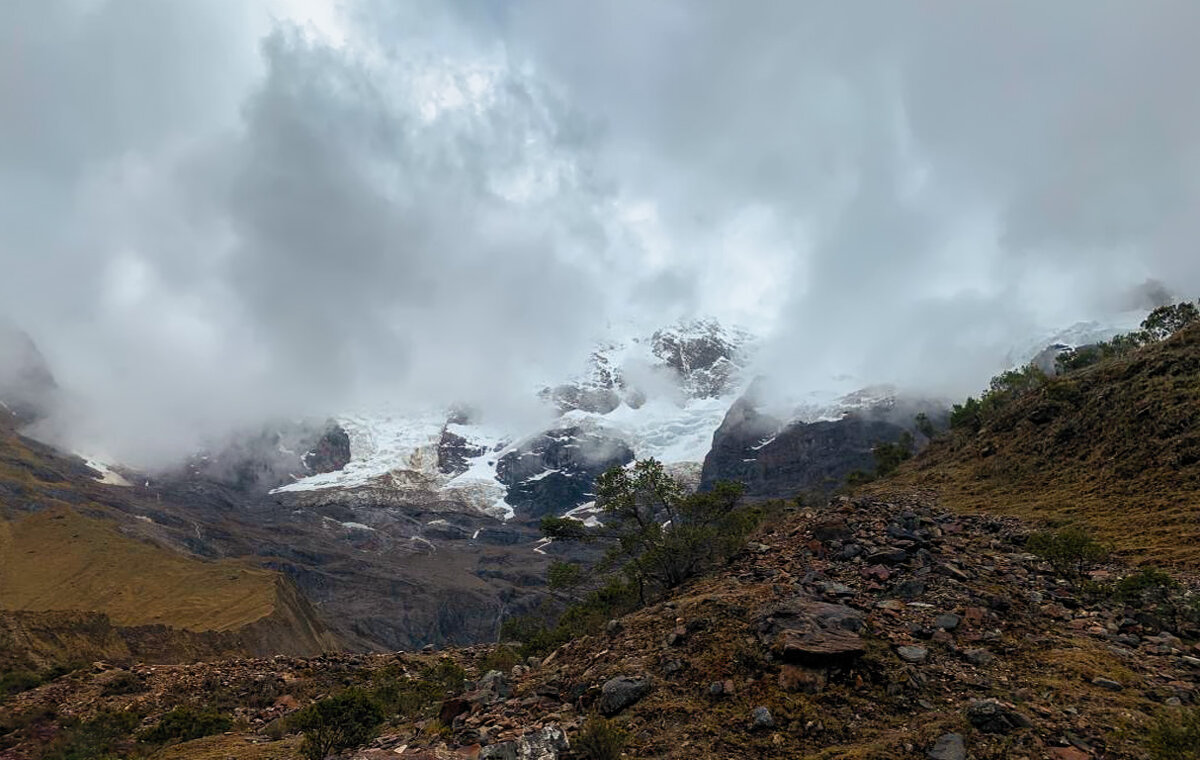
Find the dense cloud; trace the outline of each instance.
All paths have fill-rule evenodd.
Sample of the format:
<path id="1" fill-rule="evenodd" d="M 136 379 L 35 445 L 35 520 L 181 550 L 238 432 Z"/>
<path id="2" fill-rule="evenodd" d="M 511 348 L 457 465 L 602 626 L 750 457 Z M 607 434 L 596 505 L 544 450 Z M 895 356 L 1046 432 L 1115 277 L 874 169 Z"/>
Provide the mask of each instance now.
<path id="1" fill-rule="evenodd" d="M 536 383 L 567 373 L 606 325 L 631 321 L 653 326 L 681 315 L 712 313 L 769 334 L 763 367 L 799 386 L 818 385 L 836 373 L 954 393 L 977 387 L 1032 335 L 1163 299 L 1148 280 L 1186 297 L 1199 292 L 1200 102 L 1192 81 L 1200 66 L 1200 7 L 1189 0 L 1126 2 L 735 2 L 731 0 L 436 2 L 234 0 L 17 0 L 0 7 L 0 309 L 34 336 L 78 407 L 61 421 L 78 444 L 133 459 L 172 455 L 225 428 L 273 414 L 321 414 L 359 405 L 465 402 L 517 414 Z"/>

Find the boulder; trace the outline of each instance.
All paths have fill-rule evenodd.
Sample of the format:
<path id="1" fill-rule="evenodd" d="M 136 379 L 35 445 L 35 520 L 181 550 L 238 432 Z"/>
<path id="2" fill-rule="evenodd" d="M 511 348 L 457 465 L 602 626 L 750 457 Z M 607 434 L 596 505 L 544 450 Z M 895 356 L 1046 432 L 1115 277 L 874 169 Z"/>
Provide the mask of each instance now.
<path id="1" fill-rule="evenodd" d="M 1027 717 L 1013 709 L 993 700 L 974 701 L 967 709 L 966 716 L 969 722 L 977 729 L 985 733 L 1002 734 L 1007 734 L 1019 729 L 1028 728 L 1033 725 Z"/>
<path id="2" fill-rule="evenodd" d="M 615 715 L 645 697 L 651 689 L 651 683 L 648 677 L 619 676 L 608 681 L 601 687 L 601 694 L 597 704 L 597 709 L 603 714 L 607 716 Z"/>
<path id="3" fill-rule="evenodd" d="M 931 760 L 966 760 L 965 740 L 962 734 L 950 733 L 940 736 L 927 753 L 927 757 Z"/>
<path id="4" fill-rule="evenodd" d="M 773 717 L 768 709 L 764 706 L 759 706 L 754 708 L 751 714 L 751 727 L 754 729 L 767 729 L 774 728 L 775 724 Z"/>
<path id="5" fill-rule="evenodd" d="M 558 725 L 550 724 L 535 732 L 525 734 L 517 740 L 503 742 L 482 748 L 479 754 L 479 760 L 559 760 L 563 752 L 569 748 L 569 743 L 565 734 Z"/>

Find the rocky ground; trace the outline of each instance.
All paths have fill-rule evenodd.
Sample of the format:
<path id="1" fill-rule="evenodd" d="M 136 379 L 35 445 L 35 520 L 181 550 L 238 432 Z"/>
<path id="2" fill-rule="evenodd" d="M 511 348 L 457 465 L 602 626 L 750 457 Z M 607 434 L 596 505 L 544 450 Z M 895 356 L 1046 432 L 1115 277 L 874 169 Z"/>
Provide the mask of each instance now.
<path id="1" fill-rule="evenodd" d="M 1 743 L 0 758 L 34 758 L 66 717 L 85 718 L 103 708 L 137 711 L 146 725 L 180 701 L 209 701 L 234 719 L 232 732 L 163 749 L 161 757 L 295 757 L 298 738 L 287 736 L 282 716 L 344 686 L 375 683 L 381 673 L 414 673 L 447 656 L 463 666 L 468 682 L 416 718 L 396 718 L 355 758 L 568 758 L 588 717 L 599 712 L 628 734 L 624 756 L 640 758 L 816 757 L 825 758 L 1150 758 L 1145 739 L 1150 720 L 1177 714 L 1196 702 L 1200 680 L 1200 629 L 1151 605 L 1120 603 L 1110 585 L 1131 568 L 1099 565 L 1066 575 L 1024 549 L 1030 528 L 1013 519 L 943 513 L 921 493 L 902 498 L 839 500 L 825 508 L 794 511 L 765 530 L 726 568 L 690 584 L 671 598 L 627 616 L 542 658 L 513 665 L 481 648 L 434 653 L 243 660 L 194 666 L 138 668 L 131 673 L 145 685 L 140 693 L 105 696 L 104 684 L 118 676 L 99 665 L 13 697 L 1 708 L 11 732 Z"/>

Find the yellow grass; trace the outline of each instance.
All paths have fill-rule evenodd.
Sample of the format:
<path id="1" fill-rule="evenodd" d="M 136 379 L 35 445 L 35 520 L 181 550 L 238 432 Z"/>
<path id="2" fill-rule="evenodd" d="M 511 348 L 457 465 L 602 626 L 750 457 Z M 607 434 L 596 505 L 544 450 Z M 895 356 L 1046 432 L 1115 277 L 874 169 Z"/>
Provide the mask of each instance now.
<path id="1" fill-rule="evenodd" d="M 104 612 L 118 626 L 162 624 L 191 631 L 235 629 L 271 614 L 275 600 L 275 573 L 230 560 L 209 562 L 183 556 L 121 534 L 112 522 L 83 516 L 66 506 L 51 508 L 10 521 L 0 521 L 0 609 L 42 611 L 61 610 Z"/>

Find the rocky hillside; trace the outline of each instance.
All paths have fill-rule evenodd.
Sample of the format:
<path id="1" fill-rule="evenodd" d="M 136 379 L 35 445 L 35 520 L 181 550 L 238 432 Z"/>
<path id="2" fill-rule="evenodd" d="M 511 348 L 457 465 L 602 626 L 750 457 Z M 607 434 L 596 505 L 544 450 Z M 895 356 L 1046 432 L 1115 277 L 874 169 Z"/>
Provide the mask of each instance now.
<path id="1" fill-rule="evenodd" d="M 821 510 L 794 511 L 764 531 L 725 569 L 684 586 L 678 593 L 544 656 L 520 663 L 507 648 L 424 654 L 240 660 L 189 667 L 88 668 L 10 698 L 3 708 L 5 757 L 24 758 L 78 739 L 79 733 L 113 711 L 133 716 L 112 745 L 130 754 L 160 752 L 160 758 L 296 758 L 295 710 L 353 684 L 389 708 L 376 738 L 348 756 L 360 758 L 590 758 L 599 730 L 589 716 L 607 716 L 626 757 L 699 758 L 751 757 L 1052 759 L 1192 757 L 1151 752 L 1200 695 L 1200 619 L 1165 615 L 1160 606 L 1123 592 L 1117 579 L 1132 572 L 1122 565 L 1094 566 L 1083 576 L 1061 571 L 1029 551 L 1029 529 L 1013 518 L 949 514 L 931 506 L 925 493 L 900 500 L 842 499 Z M 213 734 L 159 750 L 148 732 L 180 705 L 228 719 Z M 407 701 L 395 695 L 419 693 L 423 697 Z"/>
<path id="2" fill-rule="evenodd" d="M 1164 341 L 1054 378 L 996 410 L 979 430 L 963 428 L 939 439 L 879 491 L 918 485 L 934 490 L 943 506 L 958 510 L 979 510 L 1063 524 L 1081 523 L 1130 559 L 1196 570 L 1200 563 L 1200 325 L 1193 325 Z"/>

